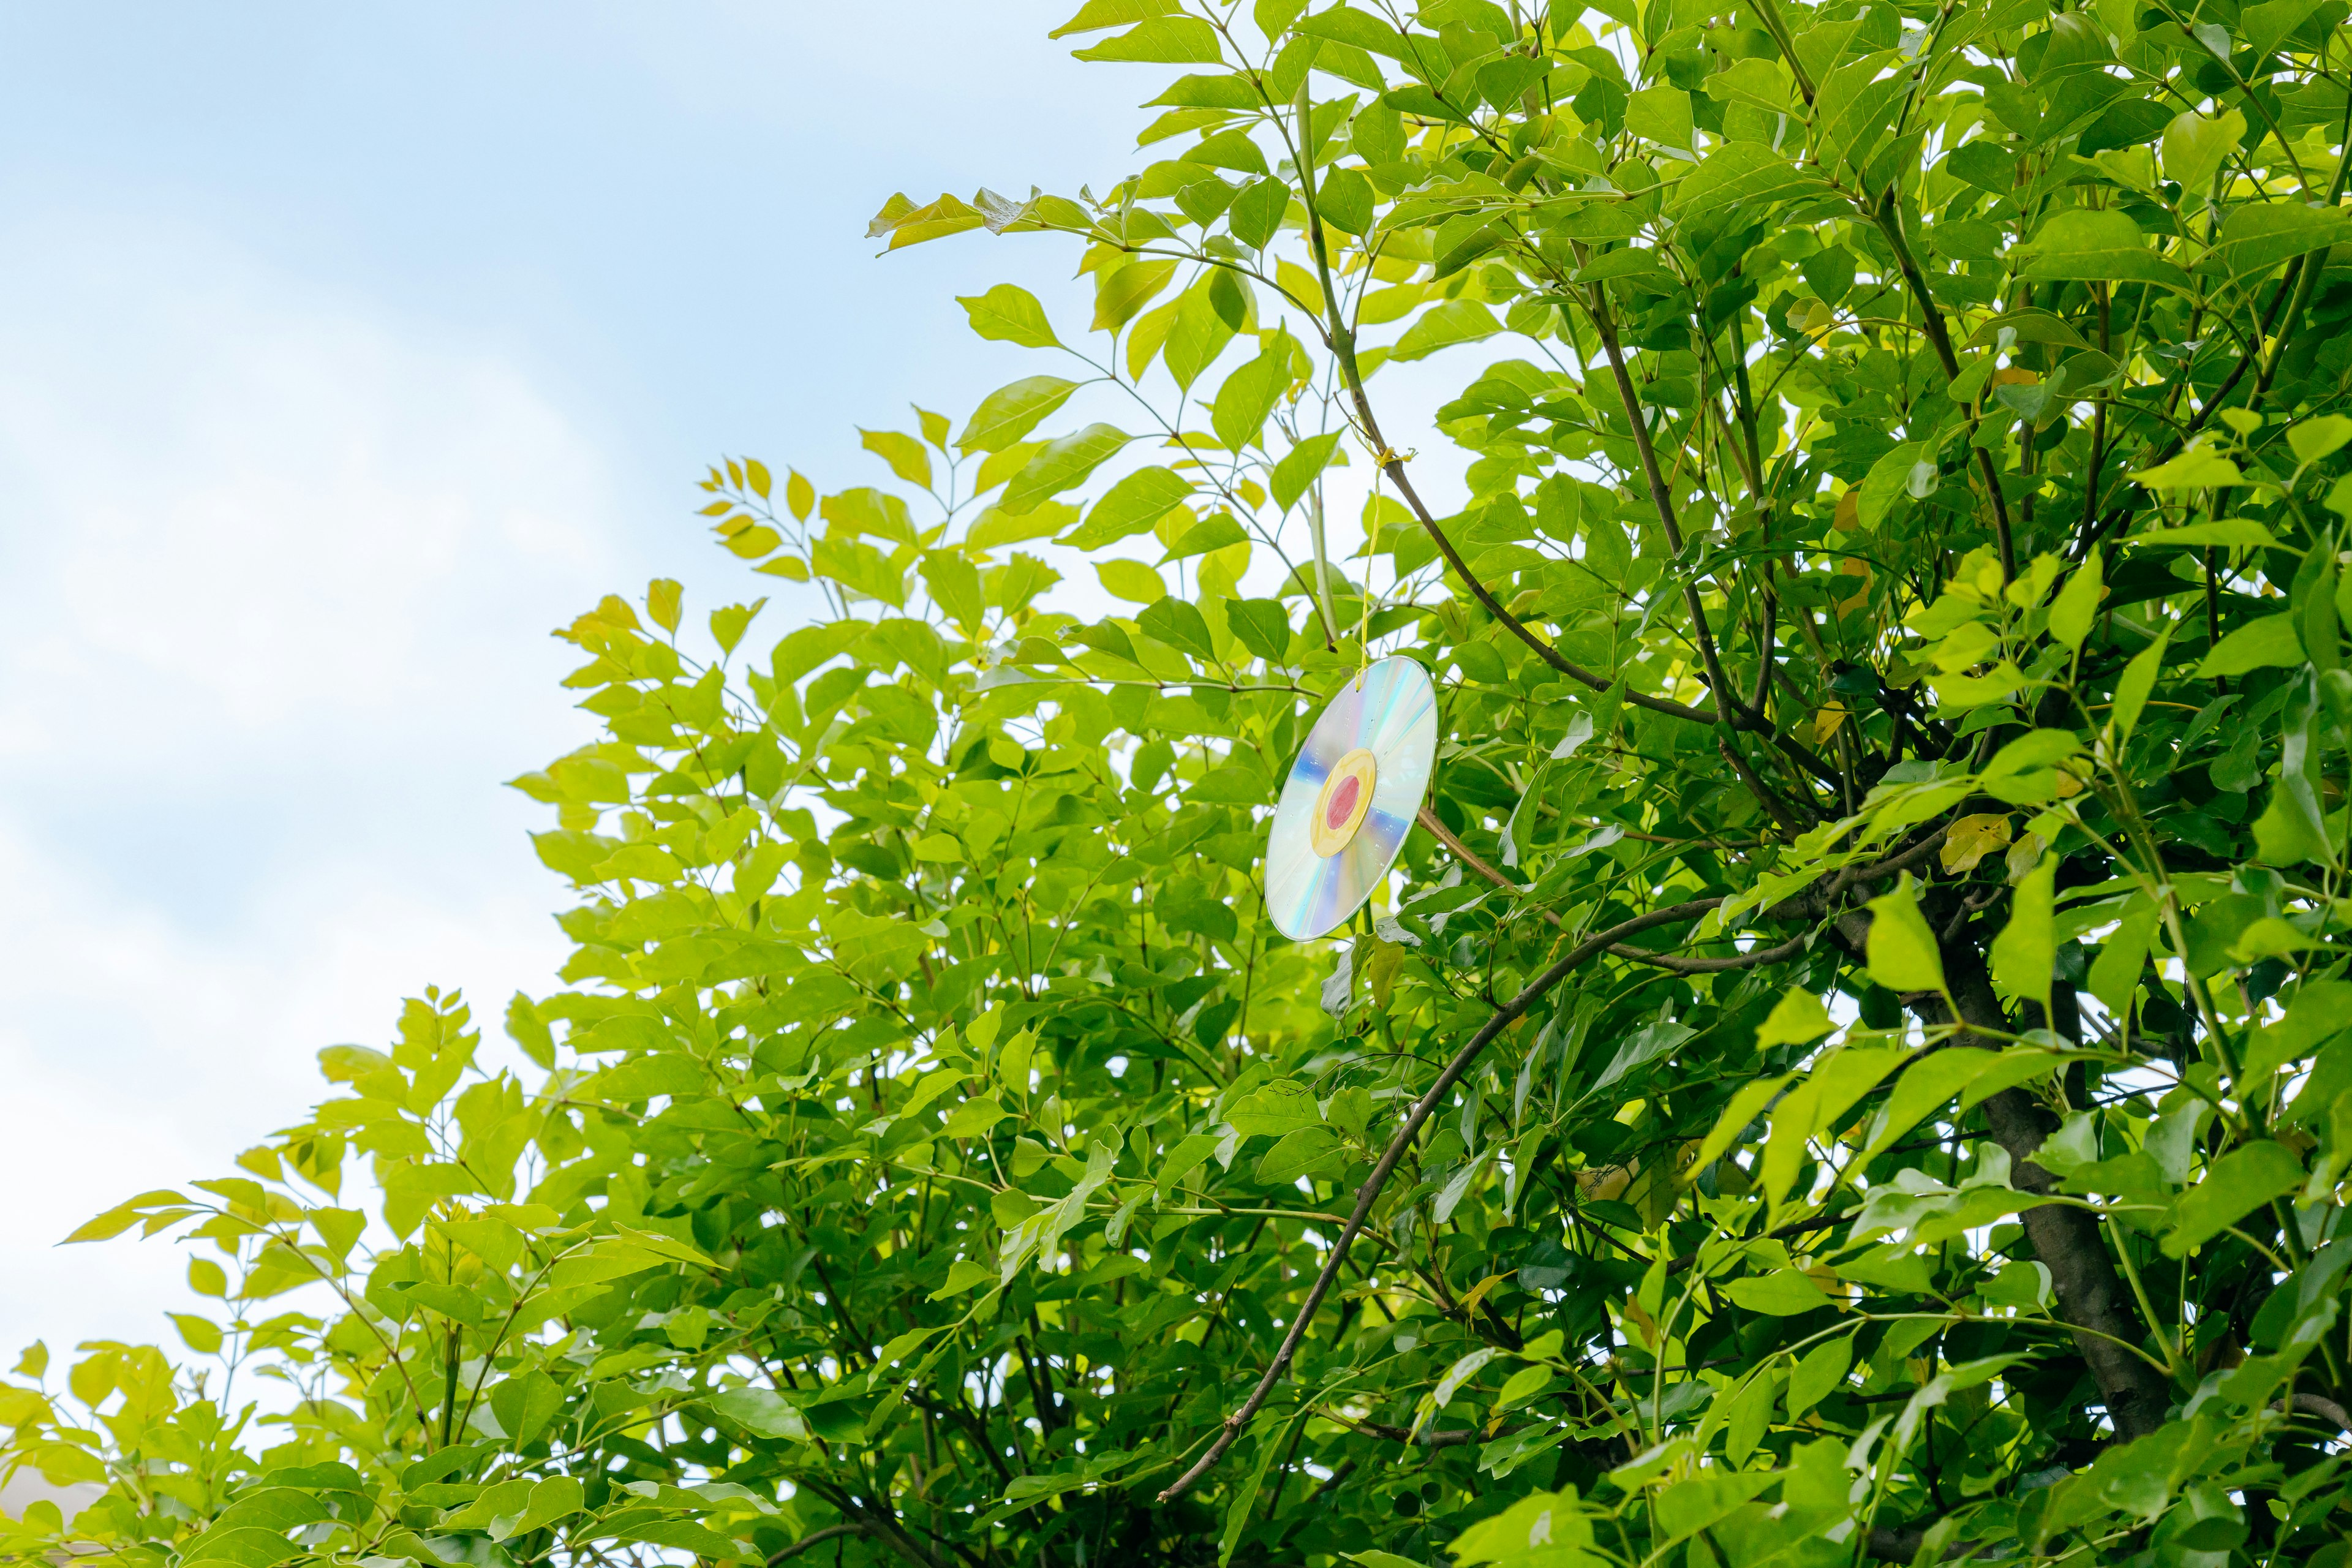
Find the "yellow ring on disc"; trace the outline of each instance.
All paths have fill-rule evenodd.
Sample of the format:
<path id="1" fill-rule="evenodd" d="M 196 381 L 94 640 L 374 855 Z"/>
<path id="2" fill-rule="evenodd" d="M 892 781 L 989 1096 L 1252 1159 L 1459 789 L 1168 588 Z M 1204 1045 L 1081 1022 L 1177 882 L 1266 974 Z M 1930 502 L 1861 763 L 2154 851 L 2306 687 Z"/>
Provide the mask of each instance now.
<path id="1" fill-rule="evenodd" d="M 1319 792 L 1308 826 L 1311 847 L 1318 857 L 1328 859 L 1343 851 L 1357 835 L 1370 811 L 1377 778 L 1377 764 L 1372 752 L 1359 746 L 1344 754 L 1332 768 Z"/>

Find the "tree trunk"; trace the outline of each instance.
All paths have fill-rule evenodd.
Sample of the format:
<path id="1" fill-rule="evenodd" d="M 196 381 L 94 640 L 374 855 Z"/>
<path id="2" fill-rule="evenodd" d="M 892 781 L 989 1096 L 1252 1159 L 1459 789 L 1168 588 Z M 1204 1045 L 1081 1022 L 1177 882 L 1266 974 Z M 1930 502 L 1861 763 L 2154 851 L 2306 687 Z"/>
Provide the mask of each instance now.
<path id="1" fill-rule="evenodd" d="M 2100 1387 L 2116 1436 L 2126 1442 L 2152 1431 L 2165 1423 L 2171 1394 L 2166 1378 L 2136 1351 L 2147 1336 L 2106 1246 L 2099 1216 L 2079 1207 L 2053 1205 L 2028 1209 L 2019 1216 L 2040 1260 L 2050 1269 L 2058 1313 L 2075 1331 L 2075 1344 Z M 2021 1191 L 2045 1195 L 2054 1189 L 2053 1178 L 2032 1158 L 2057 1124 L 2048 1110 L 2022 1089 L 2011 1088 L 1983 1101 L 1989 1130 L 2011 1158 L 2011 1184 Z M 2006 1030 L 2006 1018 L 1988 979 L 1981 957 L 1971 944 L 1951 943 L 1942 952 L 1946 976 L 1964 1025 Z M 1914 1007 L 1924 1021 L 1944 1022 L 1941 999 L 1927 996 Z M 1964 1035 L 1954 1044 L 1999 1050 L 2000 1043 Z"/>

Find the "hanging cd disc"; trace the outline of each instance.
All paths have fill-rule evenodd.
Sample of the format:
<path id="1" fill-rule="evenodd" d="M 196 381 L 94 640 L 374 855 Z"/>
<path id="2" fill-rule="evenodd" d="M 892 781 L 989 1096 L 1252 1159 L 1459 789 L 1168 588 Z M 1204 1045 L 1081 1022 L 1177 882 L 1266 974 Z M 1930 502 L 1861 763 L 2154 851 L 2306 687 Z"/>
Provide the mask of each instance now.
<path id="1" fill-rule="evenodd" d="M 1343 923 L 1362 906 L 1391 868 L 1418 814 L 1432 776 L 1437 734 L 1435 693 L 1427 672 L 1411 658 L 1393 657 L 1372 664 L 1360 678 L 1345 682 L 1318 717 L 1290 771 L 1270 826 L 1265 893 L 1271 920 L 1282 933 L 1297 941 L 1321 936 Z"/>

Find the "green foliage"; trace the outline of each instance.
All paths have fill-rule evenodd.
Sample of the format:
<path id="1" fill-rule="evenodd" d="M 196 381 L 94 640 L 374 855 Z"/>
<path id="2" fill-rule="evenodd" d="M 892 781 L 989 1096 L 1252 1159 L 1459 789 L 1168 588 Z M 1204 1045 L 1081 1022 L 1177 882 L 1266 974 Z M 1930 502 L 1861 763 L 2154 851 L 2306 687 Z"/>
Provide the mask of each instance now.
<path id="1" fill-rule="evenodd" d="M 26 1509 L 0 1555 L 480 1564 L 643 1556 L 924 1563 L 1831 1564 L 1870 1559 L 2341 1563 L 2352 1068 L 2345 933 L 2349 318 L 2345 6 L 2291 0 L 2242 7 L 1622 3 L 1570 21 L 1472 0 L 1388 8 L 1088 0 L 1081 58 L 1165 66 L 1139 172 L 1080 197 L 891 199 L 871 230 L 892 247 L 974 230 L 1060 237 L 1096 292 L 1090 325 L 1006 284 L 962 300 L 981 335 L 1054 357 L 951 420 L 864 436 L 894 482 L 838 491 L 731 459 L 703 481 L 719 542 L 811 612 L 753 639 L 762 599 L 690 621 L 675 582 L 570 626 L 600 741 L 515 783 L 555 816 L 538 851 L 574 888 L 565 990 L 507 1010 L 537 1082 L 478 1068 L 466 1006 L 428 991 L 389 1050 L 326 1052 L 337 1095 L 222 1180 L 132 1199 L 80 1235 L 179 1233 L 218 1315 L 178 1320 L 194 1360 L 100 1343 L 56 1385 L 37 1348 L 0 1394 L 7 1457 L 97 1500 Z M 1368 917 L 1330 943 L 1288 944 L 1265 921 L 1258 882 L 1266 811 L 1322 699 L 1382 652 L 1421 658 L 1440 680 L 1444 744 L 1428 820 Z M 1379 421 L 1381 369 L 1508 339 L 1435 416 L 1470 459 L 1461 502 L 1440 516 Z M 1087 621 L 1054 588 L 1075 550 L 1131 612 Z M 1374 478 L 1354 553 L 1326 507 L 1340 463 Z M 242 1372 L 288 1383 L 282 1415 L 239 1413 Z M 362 1155 L 377 1196 L 338 1207 Z"/>

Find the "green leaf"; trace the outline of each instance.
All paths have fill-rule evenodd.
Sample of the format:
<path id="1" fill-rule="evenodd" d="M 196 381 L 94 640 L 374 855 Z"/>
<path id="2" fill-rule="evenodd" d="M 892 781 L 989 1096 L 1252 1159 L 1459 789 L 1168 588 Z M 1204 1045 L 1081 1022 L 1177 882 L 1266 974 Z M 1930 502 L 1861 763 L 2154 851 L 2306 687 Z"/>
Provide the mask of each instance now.
<path id="1" fill-rule="evenodd" d="M 1349 235 L 1367 235 L 1372 226 L 1376 198 L 1372 184 L 1363 173 L 1351 167 L 1330 170 L 1317 195 L 1317 214 L 1331 226 Z"/>
<path id="2" fill-rule="evenodd" d="M 1245 543 L 1250 536 L 1230 515 L 1219 511 L 1190 526 L 1162 557 L 1162 563 L 1203 554 L 1233 545 Z"/>
<path id="3" fill-rule="evenodd" d="M 170 1317 L 186 1345 L 200 1354 L 214 1354 L 219 1351 L 224 1342 L 223 1333 L 219 1326 L 209 1320 L 194 1314 L 171 1313 Z"/>
<path id="4" fill-rule="evenodd" d="M 1488 307 L 1473 300 L 1457 300 L 1441 302 L 1423 310 L 1391 350 L 1390 357 L 1400 362 L 1420 359 L 1449 347 L 1481 341 L 1504 330 Z"/>
<path id="5" fill-rule="evenodd" d="M 1860 527 L 1866 531 L 1877 528 L 1893 506 L 1906 494 L 1913 471 L 1926 457 L 1926 449 L 1921 443 L 1908 442 L 1895 447 L 1876 460 L 1858 489 L 1857 519 Z"/>
<path id="6" fill-rule="evenodd" d="M 1243 599 L 1227 602 L 1226 611 L 1227 624 L 1237 640 L 1253 654 L 1271 664 L 1279 663 L 1286 658 L 1292 632 L 1287 611 L 1278 599 Z"/>
<path id="7" fill-rule="evenodd" d="M 1984 1051 L 1958 1049 L 1937 1052 L 1905 1070 L 1874 1121 L 1871 1138 L 1864 1152 L 1866 1158 L 1890 1146 L 1928 1115 L 1994 1068 L 2000 1058 Z"/>
<path id="8" fill-rule="evenodd" d="M 1661 85 L 1640 89 L 1631 95 L 1625 113 L 1625 127 L 1632 133 L 1665 146 L 1686 150 L 1692 147 L 1693 122 L 1689 94 L 1679 87 Z"/>
<path id="9" fill-rule="evenodd" d="M 2159 915 L 2158 908 L 2143 895 L 2135 895 L 2116 931 L 2108 937 L 2087 975 L 2092 992 L 2112 1014 L 2125 1016 L 2137 989 Z"/>
<path id="10" fill-rule="evenodd" d="M 1179 265 L 1175 259 L 1147 258 L 1135 260 L 1104 273 L 1097 287 L 1096 311 L 1090 329 L 1096 331 L 1116 331 L 1127 324 L 1174 276 Z"/>
<path id="11" fill-rule="evenodd" d="M 1705 78 L 1702 87 L 1706 95 L 1722 102 L 1745 102 L 1778 114 L 1790 111 L 1790 79 L 1773 60 L 1750 57 L 1728 61 L 1723 68 Z M 1686 140 L 1675 145 L 1688 146 Z"/>
<path id="12" fill-rule="evenodd" d="M 1183 161 L 1207 167 L 1225 168 L 1240 173 L 1263 176 L 1268 172 L 1264 153 L 1244 131 L 1230 130 L 1211 134 L 1184 154 Z"/>
<path id="13" fill-rule="evenodd" d="M 1761 1186 L 1768 1199 L 1776 1205 L 1785 1198 L 1796 1180 L 1811 1142 L 1832 1132 L 1850 1108 L 1906 1058 L 1900 1047 L 1849 1045 L 1822 1058 L 1775 1109 L 1761 1165 Z"/>
<path id="14" fill-rule="evenodd" d="M 1587 1568 L 1604 1560 L 1587 1550 L 1593 1545 L 1592 1525 L 1571 1487 L 1560 1492 L 1539 1492 L 1520 1498 L 1507 1508 L 1472 1525 L 1453 1542 L 1450 1551 L 1462 1564 L 1496 1564 L 1499 1568 Z"/>
<path id="15" fill-rule="evenodd" d="M 1366 11 L 1339 3 L 1299 18 L 1292 26 L 1296 36 L 1322 39 L 1393 59 L 1404 59 L 1407 47 L 1402 36 L 1386 22 Z"/>
<path id="16" fill-rule="evenodd" d="M 2053 929 L 2054 879 L 2058 863 L 2056 857 L 2046 856 L 2013 889 L 2011 918 L 1990 947 L 1990 967 L 1995 984 L 2007 995 L 2035 1001 L 2048 1018 L 2055 953 Z"/>
<path id="17" fill-rule="evenodd" d="M 2011 805 L 2031 805 L 2055 798 L 2060 793 L 2060 765 L 2080 756 L 2084 749 L 2080 736 L 2069 730 L 2036 729 L 2005 745 L 1990 760 L 1978 777 L 1980 789 Z"/>
<path id="18" fill-rule="evenodd" d="M 529 1446 L 544 1434 L 564 1407 L 564 1396 L 562 1387 L 545 1373 L 531 1368 L 504 1379 L 490 1389 L 489 1406 L 509 1439 L 518 1446 Z"/>
<path id="19" fill-rule="evenodd" d="M 1316 1100 L 1308 1086 L 1293 1079 L 1277 1079 L 1253 1089 L 1227 1111 L 1225 1120 L 1244 1137 L 1265 1135 L 1279 1137 L 1303 1128 L 1320 1126 L 1322 1118 Z"/>
<path id="20" fill-rule="evenodd" d="M 226 1568 L 270 1568 L 303 1552 L 279 1531 L 254 1525 L 209 1529 L 193 1542 L 179 1559 L 183 1564 L 217 1563 Z"/>
<path id="21" fill-rule="evenodd" d="M 1683 224 L 1714 216 L 1718 210 L 1729 207 L 1766 208 L 1778 203 L 1825 195 L 1830 188 L 1821 175 L 1801 169 L 1770 147 L 1751 142 L 1732 141 L 1714 150 L 1674 190 L 1674 207 Z"/>
<path id="22" fill-rule="evenodd" d="M 1365 11 L 1337 4 L 1302 18 L 1294 28 L 1301 36 L 1328 39 L 1393 59 L 1403 59 L 1407 47 L 1401 35 L 1386 22 Z"/>
<path id="23" fill-rule="evenodd" d="M 1220 442 L 1236 454 L 1258 440 L 1262 428 L 1291 384 L 1290 342 L 1286 335 L 1277 333 L 1265 344 L 1259 355 L 1228 375 L 1217 395 L 1213 406 L 1212 426 Z"/>
<path id="24" fill-rule="evenodd" d="M 685 1520 L 669 1519 L 633 1521 L 616 1533 L 615 1539 L 624 1542 L 640 1542 L 670 1548 L 714 1562 L 740 1561 L 751 1554 L 732 1539 L 705 1526 Z"/>
<path id="25" fill-rule="evenodd" d="M 1795 1269 L 1780 1269 L 1757 1277 L 1747 1277 L 1729 1281 L 1720 1289 L 1741 1310 L 1781 1317 L 1798 1316 L 1830 1305 L 1829 1298 L 1811 1277 Z"/>
<path id="26" fill-rule="evenodd" d="M 1276 464 L 1271 477 L 1271 491 L 1279 510 L 1286 515 L 1330 463 L 1338 451 L 1342 432 L 1334 431 L 1304 438 Z"/>
<path id="27" fill-rule="evenodd" d="M 1057 542 L 1080 550 L 1092 551 L 1148 530 L 1197 492 L 1192 483 L 1164 468 L 1149 466 L 1122 477 L 1097 501 L 1082 523 Z"/>
<path id="28" fill-rule="evenodd" d="M 919 207 L 902 195 L 895 195 L 867 227 L 868 237 L 887 237 L 890 250 L 982 226 L 988 219 L 981 210 L 950 195 L 942 194 L 936 201 Z"/>
<path id="29" fill-rule="evenodd" d="M 2168 1257 L 2179 1258 L 2219 1235 L 2259 1207 L 2304 1185 L 2305 1173 L 2299 1159 L 2284 1146 L 2268 1140 L 2256 1140 L 2231 1151 L 2214 1163 L 2200 1183 L 2181 1194 L 2173 1205 L 2172 1223 L 2161 1244 Z"/>
<path id="30" fill-rule="evenodd" d="M 1277 179 L 1261 179 L 1245 187 L 1226 210 L 1226 220 L 1232 236 L 1253 249 L 1263 249 L 1274 239 L 1286 213 L 1290 197 L 1288 184 Z"/>
<path id="31" fill-rule="evenodd" d="M 2352 441 L 2352 417 L 2333 414 L 2323 414 L 2303 419 L 2286 432 L 2289 444 L 2299 463 L 2306 465 L 2316 462 Z"/>
<path id="32" fill-rule="evenodd" d="M 2200 444 L 2150 469 L 2133 473 L 2131 479 L 2150 489 L 2206 489 L 2242 484 L 2244 477 L 2234 463 Z"/>
<path id="33" fill-rule="evenodd" d="M 2151 282 L 2187 289 L 2189 279 L 2180 268 L 2151 252 L 2140 229 L 2121 208 L 2064 208 L 2051 218 L 2028 244 L 2017 247 L 2014 257 L 2027 262 L 2021 276 L 2033 280 L 2121 280 Z"/>
<path id="34" fill-rule="evenodd" d="M 1014 517 L 1025 513 L 1053 496 L 1084 482 L 1099 465 L 1117 454 L 1133 438 L 1108 424 L 1094 423 L 1073 434 L 1049 442 L 1010 480 L 997 504 L 999 510 Z"/>
<path id="35" fill-rule="evenodd" d="M 1210 24 L 1192 16 L 1158 16 L 1117 37 L 1075 53 L 1076 58 L 1091 61 L 1182 64 L 1218 64 L 1222 58 L 1216 33 Z"/>
<path id="36" fill-rule="evenodd" d="M 1853 1341 L 1852 1335 L 1842 1334 L 1817 1346 L 1804 1354 L 1791 1369 L 1784 1404 L 1790 1421 L 1798 1421 L 1824 1397 L 1843 1384 L 1852 1363 Z"/>
<path id="37" fill-rule="evenodd" d="M 940 1300 L 964 1294 L 983 1284 L 992 1284 L 999 1278 L 995 1267 L 966 1259 L 958 1259 L 950 1266 L 945 1284 L 930 1293 L 927 1300 Z"/>
<path id="38" fill-rule="evenodd" d="M 1289 1449 L 1291 1434 L 1315 1412 L 1311 1402 L 1305 1402 L 1286 1419 L 1276 1418 L 1271 1411 L 1262 1415 L 1258 1424 L 1262 1432 L 1256 1461 L 1246 1481 L 1234 1489 L 1219 1542 L 1218 1568 L 1226 1568 L 1252 1519 L 1267 1468 L 1276 1454 Z"/>
<path id="39" fill-rule="evenodd" d="M 1580 1102 L 1591 1099 L 1664 1058 L 1692 1037 L 1695 1032 L 1687 1026 L 1672 1021 L 1649 1024 L 1622 1040 L 1606 1066 L 1587 1089 Z"/>
<path id="40" fill-rule="evenodd" d="M 1207 623 L 1195 606 L 1181 599 L 1168 595 L 1150 604 L 1136 618 L 1140 632 L 1203 661 L 1214 658 L 1213 644 Z"/>
<path id="41" fill-rule="evenodd" d="M 995 1124 L 1004 1120 L 1007 1114 L 993 1096 L 980 1096 L 965 1101 L 957 1107 L 941 1128 L 941 1136 L 952 1139 L 984 1137 Z"/>
<path id="42" fill-rule="evenodd" d="M 861 444 L 867 450 L 880 456 L 898 478 L 913 485 L 929 489 L 931 479 L 929 452 L 919 440 L 902 432 L 865 430 L 861 427 Z"/>
<path id="43" fill-rule="evenodd" d="M 1166 582 L 1153 567 L 1132 560 L 1117 559 L 1095 563 L 1097 578 L 1105 588 L 1117 597 L 1136 604 L 1149 605 L 1167 594 Z"/>
<path id="44" fill-rule="evenodd" d="M 798 1406 L 775 1391 L 741 1387 L 709 1396 L 703 1403 L 718 1415 L 755 1436 L 795 1442 L 811 1442 L 811 1435 Z"/>
<path id="45" fill-rule="evenodd" d="M 1945 980 L 1940 954 L 1934 936 L 1917 908 L 1916 887 L 1906 871 L 1895 889 L 1866 903 L 1873 917 L 1866 942 L 1867 965 L 1874 980 L 1896 993 L 1945 990 Z"/>
<path id="46" fill-rule="evenodd" d="M 1785 1074 L 1744 1083 L 1732 1096 L 1692 1162 L 1691 1169 L 1695 1173 L 1712 1164 L 1740 1138 L 1748 1127 L 1765 1110 L 1794 1075 Z"/>
<path id="47" fill-rule="evenodd" d="M 1179 388 L 1186 391 L 1224 350 L 1246 318 L 1246 302 L 1229 273 L 1217 269 L 1194 285 L 1175 301 L 1162 352 L 1162 361 Z"/>
<path id="48" fill-rule="evenodd" d="M 1258 1163 L 1254 1173 L 1255 1179 L 1266 1184 L 1288 1185 L 1334 1157 L 1339 1151 L 1339 1136 L 1327 1128 L 1318 1126 L 1297 1129 L 1283 1135 Z"/>
<path id="49" fill-rule="evenodd" d="M 2278 542 L 2265 527 L 2251 519 L 2234 518 L 2170 528 L 2159 529 L 2134 535 L 2129 542 L 2139 547 L 2178 547 L 2270 548 Z"/>
<path id="50" fill-rule="evenodd" d="M 2234 629 L 2215 645 L 2197 671 L 2200 679 L 2237 676 L 2262 668 L 2299 666 L 2305 661 L 2292 614 L 2278 614 L 2258 619 Z"/>
<path id="51" fill-rule="evenodd" d="M 2117 682 L 2114 702 L 2110 710 L 2110 724 L 2118 744 L 2131 734 L 2153 689 L 2174 624 L 2168 622 L 2160 628 L 2155 641 L 2130 660 Z"/>
<path id="52" fill-rule="evenodd" d="M 994 452 L 1023 439 L 1036 425 L 1064 405 L 1079 384 L 1051 375 L 1036 375 L 1018 380 L 990 394 L 974 412 L 955 442 L 961 453 Z"/>
<path id="53" fill-rule="evenodd" d="M 1049 32 L 1047 37 L 1057 39 L 1073 34 L 1105 30 L 1182 12 L 1181 0 L 1087 0 L 1077 14 L 1067 22 Z"/>
<path id="54" fill-rule="evenodd" d="M 1805 1044 L 1831 1033 L 1836 1026 L 1819 998 L 1804 988 L 1793 988 L 1784 994 L 1757 1031 L 1756 1043 L 1759 1050 L 1781 1044 Z"/>
<path id="55" fill-rule="evenodd" d="M 2204 195 L 2229 152 L 2239 143 L 2247 128 L 2243 116 L 2236 109 L 2229 109 L 2211 120 L 2193 110 L 2180 112 L 2167 127 L 2159 141 L 2159 153 L 2166 176 L 2180 184 L 2185 194 L 2194 198 Z"/>
<path id="56" fill-rule="evenodd" d="M 2268 272 L 2296 257 L 2347 243 L 2352 237 L 2352 221 L 2341 208 L 2315 206 L 2290 200 L 2247 204 L 2235 207 L 2225 220 L 2210 254 L 2198 268 L 2240 279 Z"/>
<path id="57" fill-rule="evenodd" d="M 2102 557 L 2094 551 L 2063 585 L 2053 604 L 2048 623 L 2051 635 L 2072 652 L 2079 652 L 2095 622 L 2104 594 Z"/>
<path id="58" fill-rule="evenodd" d="M 958 302 L 966 310 L 972 330 L 983 339 L 1010 342 L 1026 347 L 1044 348 L 1059 346 L 1041 304 L 1026 290 L 1013 284 L 998 284 L 978 297 L 958 297 Z"/>
<path id="59" fill-rule="evenodd" d="M 585 1490 L 578 1479 L 569 1476 L 554 1476 L 537 1482 L 531 1488 L 528 1505 L 520 1515 L 498 1521 L 504 1527 L 494 1531 L 499 1540 L 509 1540 L 548 1527 L 583 1510 Z"/>

